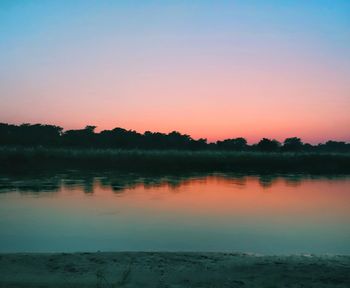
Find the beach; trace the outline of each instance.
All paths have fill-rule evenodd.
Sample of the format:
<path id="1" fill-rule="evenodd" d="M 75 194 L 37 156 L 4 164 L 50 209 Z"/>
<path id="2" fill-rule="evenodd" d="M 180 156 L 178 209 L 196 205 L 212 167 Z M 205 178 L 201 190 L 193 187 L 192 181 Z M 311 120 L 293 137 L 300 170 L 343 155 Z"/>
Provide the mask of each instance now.
<path id="1" fill-rule="evenodd" d="M 10 288 L 15 287 L 70 287 L 169 287 L 257 287 L 261 288 L 286 287 L 350 287 L 350 256 L 330 255 L 307 255 L 267 256 L 239 253 L 226 253 L 140 252 L 97 252 L 95 253 L 17 253 L 0 255 L 0 287 Z"/>

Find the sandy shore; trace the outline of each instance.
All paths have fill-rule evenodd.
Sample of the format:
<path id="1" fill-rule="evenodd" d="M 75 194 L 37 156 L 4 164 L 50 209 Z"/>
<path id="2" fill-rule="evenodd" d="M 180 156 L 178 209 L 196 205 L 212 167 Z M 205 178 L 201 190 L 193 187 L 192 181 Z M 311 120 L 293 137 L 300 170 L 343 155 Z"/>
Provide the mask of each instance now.
<path id="1" fill-rule="evenodd" d="M 261 288 L 286 287 L 350 287 L 350 256 L 258 256 L 242 254 L 222 253 L 75 253 L 71 254 L 61 253 L 53 254 L 0 254 L 0 287 L 70 287 L 164 287 L 174 288 L 187 287 L 257 287 Z"/>

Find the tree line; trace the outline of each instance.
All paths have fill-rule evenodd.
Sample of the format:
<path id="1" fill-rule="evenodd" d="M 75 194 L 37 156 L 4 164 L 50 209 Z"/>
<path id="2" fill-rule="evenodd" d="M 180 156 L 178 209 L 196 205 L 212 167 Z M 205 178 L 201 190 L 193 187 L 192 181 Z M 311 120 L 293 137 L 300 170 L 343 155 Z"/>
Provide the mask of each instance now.
<path id="1" fill-rule="evenodd" d="M 264 138 L 255 144 L 249 145 L 246 139 L 241 137 L 237 138 L 227 139 L 213 143 L 208 143 L 206 139 L 202 138 L 195 140 L 191 136 L 174 131 L 169 133 L 164 133 L 147 131 L 143 134 L 132 130 L 128 130 L 121 128 L 115 128 L 111 130 L 104 130 L 100 132 L 95 132 L 96 126 L 87 126 L 83 129 L 69 130 L 64 131 L 62 127 L 53 125 L 33 124 L 26 124 L 16 125 L 4 123 L 0 123 L 0 146 L 48 147 L 81 148 L 106 148 L 129 149 L 164 150 L 168 149 L 187 150 L 217 150 L 240 151 L 287 152 L 309 152 L 313 151 L 326 152 L 350 152 L 350 144 L 342 141 L 329 141 L 315 145 L 304 143 L 297 137 L 286 138 L 283 143 L 273 139 Z"/>

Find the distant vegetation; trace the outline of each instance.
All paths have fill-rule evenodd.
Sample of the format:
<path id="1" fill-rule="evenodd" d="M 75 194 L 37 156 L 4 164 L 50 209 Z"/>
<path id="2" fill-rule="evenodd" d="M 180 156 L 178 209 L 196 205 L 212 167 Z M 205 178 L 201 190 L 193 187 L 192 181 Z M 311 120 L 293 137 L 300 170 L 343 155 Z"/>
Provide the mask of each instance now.
<path id="1" fill-rule="evenodd" d="M 323 144 L 314 145 L 306 144 L 296 137 L 286 139 L 282 144 L 277 141 L 264 138 L 256 144 L 249 146 L 244 138 L 228 139 L 214 143 L 207 143 L 206 139 L 193 140 L 190 136 L 174 132 L 168 134 L 148 132 L 141 134 L 134 131 L 117 128 L 96 133 L 94 126 L 88 126 L 84 129 L 63 131 L 61 127 L 40 124 L 32 125 L 27 124 L 19 125 L 0 124 L 0 170 L 23 169 L 27 170 L 64 169 L 111 169 L 127 171 L 163 171 L 189 172 L 202 171 L 208 172 L 217 171 L 225 171 L 269 173 L 291 172 L 324 173 L 350 173 L 350 144 L 343 142 L 329 141 Z"/>
<path id="2" fill-rule="evenodd" d="M 278 142 L 277 140 L 264 138 L 257 143 L 252 145 L 248 145 L 246 139 L 242 138 L 227 139 L 213 143 L 207 143 L 207 139 L 200 138 L 196 140 L 187 135 L 174 131 L 168 134 L 148 131 L 142 134 L 132 130 L 126 130 L 122 128 L 116 128 L 112 130 L 105 130 L 98 133 L 95 132 L 95 126 L 86 126 L 84 129 L 64 131 L 62 127 L 52 125 L 32 124 L 13 125 L 4 123 L 0 123 L 0 146 L 11 147 L 35 147 L 58 148 L 79 148 L 102 149 L 121 149 L 131 150 L 135 149 L 144 150 L 203 150 L 226 151 L 255 152 L 350 152 L 350 143 L 329 140 L 325 143 L 314 145 L 302 142 L 300 138 L 296 137 L 288 138 L 282 143 Z"/>
<path id="3" fill-rule="evenodd" d="M 225 171 L 261 173 L 281 172 L 322 173 L 350 173 L 350 153 L 308 152 L 282 152 L 271 152 L 245 151 L 247 152 L 204 150 L 197 151 L 183 150 L 147 150 L 105 149 L 52 148 L 0 147 L 0 170 L 23 169 L 27 170 L 68 169 L 95 169 L 99 171 L 105 169 L 128 171 L 157 172 L 204 172 Z"/>

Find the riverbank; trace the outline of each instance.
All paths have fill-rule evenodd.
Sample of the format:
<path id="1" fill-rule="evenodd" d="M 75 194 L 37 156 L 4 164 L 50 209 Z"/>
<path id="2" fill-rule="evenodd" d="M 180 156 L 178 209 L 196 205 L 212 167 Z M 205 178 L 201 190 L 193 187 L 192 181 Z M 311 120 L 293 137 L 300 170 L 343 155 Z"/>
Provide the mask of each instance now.
<path id="1" fill-rule="evenodd" d="M 79 253 L 31 254 L 0 254 L 0 287 L 63 287 L 101 287 L 178 287 L 257 287 L 261 288 L 284 287 L 350 287 L 350 256 L 315 256 L 311 255 L 285 256 L 263 256 L 229 253 L 165 253 L 122 252 L 118 253 Z"/>
<path id="2" fill-rule="evenodd" d="M 0 169 L 5 171 L 18 169 L 37 170 L 42 170 L 62 168 L 67 169 L 113 169 L 123 171 L 175 171 L 208 172 L 223 171 L 265 173 L 284 173 L 288 172 L 295 173 L 350 173 L 350 153 L 296 153 L 280 152 L 276 153 L 268 152 L 201 151 L 154 150 L 127 150 L 101 149 L 65 149 L 43 148 L 13 148 L 1 147 L 0 152 Z"/>

